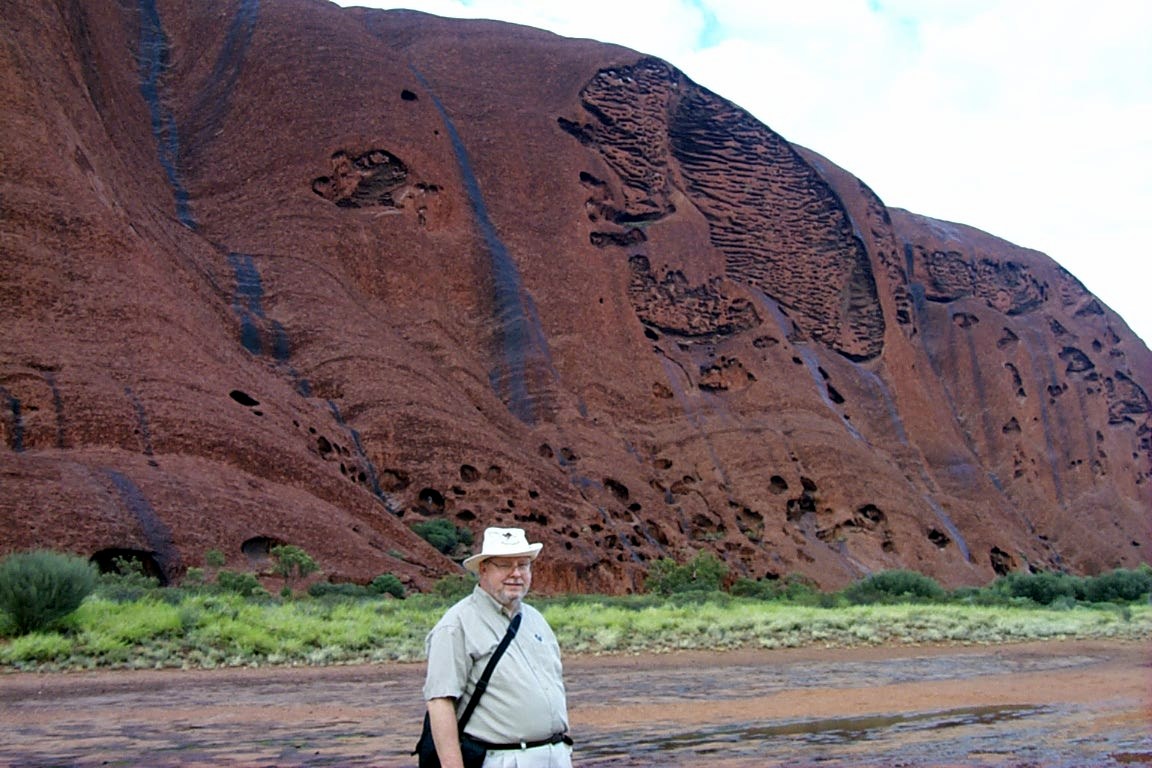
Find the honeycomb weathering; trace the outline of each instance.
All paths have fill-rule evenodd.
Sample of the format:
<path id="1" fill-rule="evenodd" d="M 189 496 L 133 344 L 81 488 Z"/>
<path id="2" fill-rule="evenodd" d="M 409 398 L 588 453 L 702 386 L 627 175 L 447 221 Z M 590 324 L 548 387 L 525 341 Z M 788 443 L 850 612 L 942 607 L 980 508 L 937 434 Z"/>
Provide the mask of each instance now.
<path id="1" fill-rule="evenodd" d="M 1016 569 L 1098 570 L 1149 561 L 1152 496 L 1152 354 L 1109 309 L 1049 258 L 973 229 L 888 208 L 864 183 L 658 61 L 623 49 L 502 24 L 302 2 L 17 2 L 3 37 L 0 321 L 0 553 L 44 545 L 85 554 L 104 565 L 127 553 L 170 582 L 218 548 L 233 567 L 264 567 L 271 546 L 294 543 L 315 556 L 327 578 L 365 581 L 390 571 L 417 589 L 460 567 L 410 531 L 416 521 L 445 519 L 478 535 L 485 525 L 519 525 L 547 545 L 535 582 L 544 591 L 638 590 L 651 560 L 715 551 L 737 577 L 778 578 L 799 572 L 830 588 L 883 568 L 916 568 L 952 585 L 979 583 Z"/>

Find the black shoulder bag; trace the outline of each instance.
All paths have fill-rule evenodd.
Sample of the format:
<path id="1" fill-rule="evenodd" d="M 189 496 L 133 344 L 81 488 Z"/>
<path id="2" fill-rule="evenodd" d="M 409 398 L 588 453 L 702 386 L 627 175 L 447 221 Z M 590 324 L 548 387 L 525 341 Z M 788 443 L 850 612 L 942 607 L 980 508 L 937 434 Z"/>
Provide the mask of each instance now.
<path id="1" fill-rule="evenodd" d="M 487 664 L 468 704 L 458 721 L 458 729 L 460 745 L 465 768 L 481 768 L 486 756 L 486 749 L 464 733 L 464 729 L 487 687 L 490 678 L 498 662 L 517 633 L 523 613 L 518 613 L 511 621 L 507 631 L 493 655 Z M 440 768 L 440 762 L 432 735 L 429 716 L 426 712 L 420 738 L 412 754 L 417 755 L 419 768 Z"/>

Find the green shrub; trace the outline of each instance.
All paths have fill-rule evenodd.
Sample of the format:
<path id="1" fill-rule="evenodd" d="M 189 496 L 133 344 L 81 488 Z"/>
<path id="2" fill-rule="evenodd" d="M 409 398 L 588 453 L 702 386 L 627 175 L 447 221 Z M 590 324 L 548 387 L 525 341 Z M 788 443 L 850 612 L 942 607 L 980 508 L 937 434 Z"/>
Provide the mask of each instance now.
<path id="1" fill-rule="evenodd" d="M 442 519 L 436 519 L 415 523 L 410 527 L 414 532 L 442 553 L 451 554 L 459 544 L 470 545 L 474 539 L 471 532 L 467 529 L 456 526 L 450 521 Z"/>
<path id="2" fill-rule="evenodd" d="M 291 585 L 296 579 L 301 579 L 319 570 L 319 566 L 314 559 L 301 548 L 294 545 L 281 545 L 271 548 L 270 553 L 275 562 L 274 572 L 284 578 L 286 582 L 286 587 L 290 595 Z"/>
<path id="3" fill-rule="evenodd" d="M 841 594 L 849 603 L 860 604 L 924 601 L 939 601 L 947 594 L 938 582 L 926 575 L 910 570 L 890 570 L 873 574 L 845 588 Z"/>
<path id="4" fill-rule="evenodd" d="M 403 584 L 398 577 L 390 573 L 385 573 L 379 575 L 373 579 L 368 586 L 369 591 L 379 595 L 387 594 L 397 598 L 403 598 L 405 594 L 405 589 Z"/>
<path id="5" fill-rule="evenodd" d="M 48 551 L 36 551 L 10 555 L 0 563 L 0 609 L 7 615 L 14 634 L 23 635 L 43 629 L 74 612 L 96 587 L 97 573 L 95 566 L 84 558 Z"/>
<path id="6" fill-rule="evenodd" d="M 236 593 L 245 596 L 252 596 L 264 592 L 263 587 L 255 575 L 249 572 L 236 572 L 228 570 L 221 570 L 217 575 L 216 583 L 218 588 L 223 591 Z"/>
<path id="7" fill-rule="evenodd" d="M 1098 603 L 1106 602 L 1121 603 L 1136 602 L 1147 598 L 1152 589 L 1152 570 L 1143 569 L 1137 570 L 1117 569 L 1110 572 L 1084 580 L 1084 596 L 1087 601 Z"/>
<path id="8" fill-rule="evenodd" d="M 705 592 L 718 591 L 728 572 L 728 567 L 711 552 L 700 552 L 685 564 L 678 564 L 673 560 L 665 558 L 654 561 L 649 569 L 646 580 L 646 586 L 649 591 L 662 595 L 668 595 L 686 592 Z"/>
<path id="9" fill-rule="evenodd" d="M 729 589 L 731 595 L 764 600 L 781 600 L 793 602 L 813 602 L 820 593 L 815 583 L 810 579 L 799 574 L 789 574 L 781 578 L 752 580 L 745 578 L 737 579 Z"/>
<path id="10" fill-rule="evenodd" d="M 119 602 L 131 602 L 152 594 L 160 588 L 160 579 L 146 574 L 144 565 L 139 559 L 116 557 L 113 562 L 115 571 L 99 574 L 96 591 L 107 599 Z"/>
<path id="11" fill-rule="evenodd" d="M 1065 602 L 1084 598 L 1084 579 L 1069 574 L 1049 572 L 1027 573 L 1014 572 L 999 578 L 992 585 L 993 590 L 1014 598 L 1023 598 L 1040 605 L 1052 605 L 1063 598 Z"/>
<path id="12" fill-rule="evenodd" d="M 308 586 L 308 594 L 313 597 L 318 598 L 334 597 L 338 598 L 359 599 L 368 597 L 371 593 L 368 587 L 350 582 L 341 582 L 337 583 L 321 581 Z"/>
<path id="13" fill-rule="evenodd" d="M 439 597 L 451 600 L 457 600 L 471 594 L 475 587 L 476 581 L 473 577 L 462 574 L 449 574 L 438 580 L 433 586 L 433 594 Z"/>

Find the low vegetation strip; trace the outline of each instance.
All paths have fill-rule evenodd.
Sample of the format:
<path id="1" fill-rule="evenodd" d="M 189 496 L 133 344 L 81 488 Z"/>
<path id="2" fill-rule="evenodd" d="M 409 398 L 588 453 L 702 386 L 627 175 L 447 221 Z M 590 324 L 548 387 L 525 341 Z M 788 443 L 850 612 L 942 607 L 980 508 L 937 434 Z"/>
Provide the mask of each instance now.
<path id="1" fill-rule="evenodd" d="M 421 661 L 424 655 L 424 637 L 446 607 L 445 599 L 417 596 L 404 600 L 385 598 L 339 600 L 248 598 L 237 595 L 185 595 L 174 603 L 150 597 L 124 603 L 93 596 L 62 627 L 18 636 L 0 644 L 0 663 L 5 669 L 46 671 L 107 668 L 202 668 L 279 665 L 317 665 Z M 1062 608 L 903 604 L 833 607 L 806 606 L 715 594 L 655 604 L 648 598 L 558 598 L 538 600 L 566 654 L 645 653 L 684 650 L 897 644 L 989 644 L 1063 638 L 1152 639 L 1152 606 L 1082 606 Z"/>
<path id="2" fill-rule="evenodd" d="M 109 668 L 203 668 L 278 665 L 310 666 L 423 660 L 425 636 L 449 604 L 472 589 L 473 581 L 463 577 L 444 578 L 430 593 L 407 595 L 396 577 L 383 573 L 367 585 L 316 583 L 302 593 L 292 587 L 313 569 L 306 553 L 285 548 L 272 574 L 284 587 L 274 596 L 253 573 L 196 573 L 181 587 L 163 587 L 126 563 L 120 573 L 97 575 L 86 562 L 42 553 L 10 556 L 0 563 L 0 671 L 43 671 Z M 898 570 L 874 574 L 838 592 L 824 593 L 799 580 L 725 582 L 724 565 L 704 554 L 683 565 L 665 561 L 650 573 L 648 594 L 621 596 L 578 595 L 536 598 L 533 602 L 546 614 L 566 654 L 657 653 L 670 651 L 920 644 L 994 644 L 1057 639 L 1152 640 L 1151 569 L 1118 570 L 1092 578 L 1057 574 L 1011 574 L 984 588 L 948 591 L 922 574 Z"/>

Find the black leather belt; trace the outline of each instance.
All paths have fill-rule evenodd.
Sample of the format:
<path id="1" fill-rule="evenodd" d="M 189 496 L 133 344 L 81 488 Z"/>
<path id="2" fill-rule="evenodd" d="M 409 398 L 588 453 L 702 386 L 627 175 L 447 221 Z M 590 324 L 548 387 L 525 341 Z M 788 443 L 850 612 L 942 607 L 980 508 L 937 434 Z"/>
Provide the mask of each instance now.
<path id="1" fill-rule="evenodd" d="M 484 748 L 491 751 L 498 750 L 521 750 L 563 743 L 571 746 L 574 742 L 566 732 L 559 732 L 546 739 L 534 741 L 525 741 L 510 743 L 492 743 L 469 737 L 474 742 Z"/>

